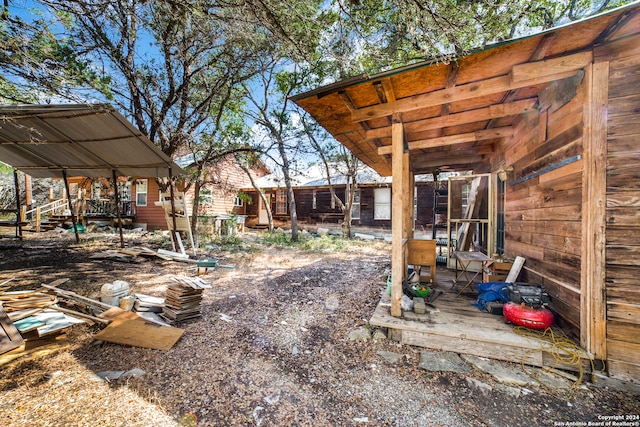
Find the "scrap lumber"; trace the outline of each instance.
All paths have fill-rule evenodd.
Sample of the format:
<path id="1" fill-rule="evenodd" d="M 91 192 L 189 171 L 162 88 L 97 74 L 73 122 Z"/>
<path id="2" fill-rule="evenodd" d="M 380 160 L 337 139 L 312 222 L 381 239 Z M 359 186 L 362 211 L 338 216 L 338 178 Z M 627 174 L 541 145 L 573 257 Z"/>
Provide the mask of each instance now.
<path id="1" fill-rule="evenodd" d="M 55 288 L 48 285 L 41 285 L 48 289 L 52 290 L 60 297 L 67 299 L 87 305 L 94 306 L 103 310 L 109 310 L 112 306 L 108 304 L 86 297 L 79 295 L 74 292 Z"/>
<path id="2" fill-rule="evenodd" d="M 9 312 L 7 314 L 11 321 L 15 323 L 16 322 L 22 319 L 28 318 L 29 317 L 42 311 L 44 309 L 40 308 L 28 308 L 30 309 L 25 309 Z"/>
<path id="3" fill-rule="evenodd" d="M 167 288 L 165 299 L 165 303 L 162 314 L 162 317 L 170 323 L 179 322 L 196 318 L 201 317 L 201 304 L 203 288 L 195 288 L 186 284 L 180 283 L 172 283 Z"/>
<path id="4" fill-rule="evenodd" d="M 0 304 L 0 354 L 6 353 L 19 347 L 23 342 L 22 336 L 9 318 Z"/>
<path id="5" fill-rule="evenodd" d="M 197 263 L 197 260 L 191 259 L 190 259 L 188 254 L 184 254 L 177 252 L 162 249 L 158 249 L 158 254 L 163 255 L 168 257 L 172 260 L 175 261 L 191 263 Z"/>
<path id="6" fill-rule="evenodd" d="M 134 310 L 137 312 L 150 312 L 161 313 L 163 309 L 165 302 L 164 298 L 141 294 L 136 293 L 134 295 L 136 299 L 134 303 Z"/>
<path id="7" fill-rule="evenodd" d="M 124 250 L 109 250 L 90 255 L 88 259 L 105 259 L 114 261 L 130 263 L 133 262 L 138 262 L 136 259 L 138 253 L 134 253 Z"/>
<path id="8" fill-rule="evenodd" d="M 70 315 L 74 317 L 78 317 L 96 322 L 105 324 L 109 324 L 109 320 L 108 320 L 87 314 L 73 310 L 68 309 L 60 307 L 56 305 L 54 305 L 49 308 L 58 311 L 62 313 Z"/>
<path id="9" fill-rule="evenodd" d="M 66 334 L 61 334 L 48 336 L 43 338 L 36 337 L 35 339 L 25 338 L 23 343 L 18 347 L 13 350 L 1 355 L 0 356 L 0 366 L 5 365 L 16 359 L 34 359 L 51 355 L 70 347 Z"/>
<path id="10" fill-rule="evenodd" d="M 57 302 L 56 296 L 40 292 L 30 291 L 17 291 L 13 292 L 6 292 L 0 295 L 0 300 L 6 312 L 9 313 L 20 310 L 49 307 Z"/>
<path id="11" fill-rule="evenodd" d="M 208 289 L 212 287 L 210 283 L 201 278 L 197 277 L 177 276 L 172 279 L 176 282 L 190 287 L 194 289 Z"/>

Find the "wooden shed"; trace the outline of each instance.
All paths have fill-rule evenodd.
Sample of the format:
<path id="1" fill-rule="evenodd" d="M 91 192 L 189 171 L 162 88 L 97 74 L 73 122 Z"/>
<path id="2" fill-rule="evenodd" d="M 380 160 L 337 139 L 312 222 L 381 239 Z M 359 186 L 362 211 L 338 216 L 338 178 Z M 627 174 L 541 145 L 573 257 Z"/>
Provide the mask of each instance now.
<path id="1" fill-rule="evenodd" d="M 292 97 L 336 138 L 382 176 L 392 176 L 392 286 L 390 315 L 401 317 L 402 277 L 406 277 L 404 247 L 413 234 L 413 186 L 415 174 L 470 170 L 478 174 L 489 174 L 492 194 L 489 200 L 492 224 L 499 214 L 505 220 L 502 229 L 492 226 L 488 237 L 494 244 L 501 232 L 506 253 L 526 257 L 522 280 L 543 283 L 553 299 L 551 306 L 561 326 L 579 340 L 581 346 L 596 358 L 604 360 L 610 376 L 640 380 L 640 127 L 640 5 L 636 3 L 597 16 L 525 38 L 501 43 L 450 61 L 425 62 L 371 76 L 362 75 Z"/>

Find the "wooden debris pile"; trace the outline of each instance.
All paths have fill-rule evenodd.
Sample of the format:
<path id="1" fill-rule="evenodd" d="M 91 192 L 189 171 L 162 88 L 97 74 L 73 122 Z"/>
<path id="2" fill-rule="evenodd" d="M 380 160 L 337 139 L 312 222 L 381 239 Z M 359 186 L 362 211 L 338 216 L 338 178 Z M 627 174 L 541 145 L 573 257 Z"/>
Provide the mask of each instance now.
<path id="1" fill-rule="evenodd" d="M 102 259 L 115 261 L 119 262 L 134 263 L 142 262 L 146 259 L 153 258 L 169 261 L 175 261 L 191 263 L 195 264 L 198 261 L 190 259 L 188 255 L 161 249 L 155 251 L 151 249 L 143 247 L 132 247 L 120 249 L 109 250 L 92 254 L 89 258 L 98 260 Z"/>
<path id="2" fill-rule="evenodd" d="M 200 317 L 201 315 L 201 309 L 202 293 L 204 289 L 212 288 L 210 284 L 202 279 L 197 277 L 188 277 L 180 276 L 173 279 L 175 283 L 169 284 L 165 296 L 165 304 L 163 310 L 162 317 L 170 323 L 175 323 Z"/>
<path id="3" fill-rule="evenodd" d="M 69 327 L 87 321 L 94 321 L 94 317 L 59 305 L 58 295 L 46 292 L 68 281 L 68 279 L 60 279 L 48 285 L 42 285 L 41 289 L 25 291 L 9 291 L 6 285 L 7 281 L 0 285 L 0 354 L 4 356 L 0 359 L 0 363 L 12 360 L 24 354 L 53 350 L 66 342 L 66 333 Z"/>
<path id="4" fill-rule="evenodd" d="M 122 299 L 136 297 L 130 311 L 57 287 L 69 279 L 61 279 L 49 284 L 44 284 L 37 290 L 9 292 L 4 284 L 0 282 L 0 365 L 27 354 L 39 352 L 43 346 L 49 351 L 56 351 L 62 348 L 61 342 L 66 343 L 66 333 L 68 328 L 78 323 L 89 322 L 106 326 L 94 338 L 98 340 L 126 345 L 166 350 L 170 349 L 183 334 L 184 330 L 166 324 L 158 315 L 162 313 L 173 323 L 200 316 L 200 306 L 203 290 L 212 286 L 201 278 L 176 277 L 168 290 L 169 304 L 168 309 L 164 298 L 141 294 L 129 295 Z"/>

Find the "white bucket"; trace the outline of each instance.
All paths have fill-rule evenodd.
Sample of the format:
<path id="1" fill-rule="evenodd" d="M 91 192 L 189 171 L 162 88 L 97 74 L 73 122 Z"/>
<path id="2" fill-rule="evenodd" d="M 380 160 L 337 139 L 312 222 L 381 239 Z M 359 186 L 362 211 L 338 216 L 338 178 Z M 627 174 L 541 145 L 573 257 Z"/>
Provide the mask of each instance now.
<path id="1" fill-rule="evenodd" d="M 115 306 L 119 306 L 119 302 L 120 298 L 127 296 L 129 293 L 129 286 L 127 282 L 121 280 L 117 280 L 112 283 L 107 283 L 102 286 L 101 291 L 101 301 L 107 304 Z"/>

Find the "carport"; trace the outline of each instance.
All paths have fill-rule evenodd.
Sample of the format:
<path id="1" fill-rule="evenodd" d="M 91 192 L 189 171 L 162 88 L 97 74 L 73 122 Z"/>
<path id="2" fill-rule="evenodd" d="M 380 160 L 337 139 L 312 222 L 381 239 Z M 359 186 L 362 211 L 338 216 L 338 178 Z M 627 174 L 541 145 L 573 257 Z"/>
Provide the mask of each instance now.
<path id="1" fill-rule="evenodd" d="M 60 178 L 64 180 L 66 191 L 69 195 L 68 176 L 112 178 L 114 182 L 116 205 L 120 206 L 116 182 L 117 176 L 129 176 L 168 177 L 171 183 L 170 190 L 173 195 L 173 177 L 184 171 L 109 104 L 61 104 L 57 105 L 0 105 L 0 160 L 14 168 L 16 188 L 16 230 L 19 238 L 21 225 L 19 192 L 17 176 L 17 169 L 35 178 Z M 124 247 L 121 214 L 118 208 L 121 247 Z M 69 204 L 77 242 L 79 238 L 70 199 Z"/>

